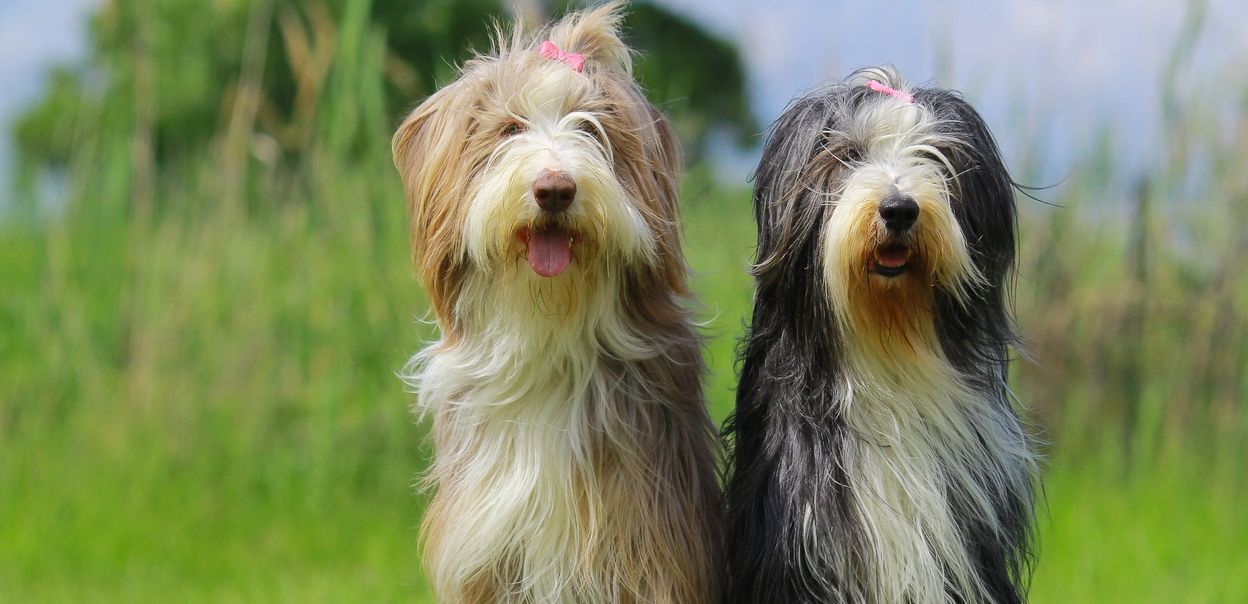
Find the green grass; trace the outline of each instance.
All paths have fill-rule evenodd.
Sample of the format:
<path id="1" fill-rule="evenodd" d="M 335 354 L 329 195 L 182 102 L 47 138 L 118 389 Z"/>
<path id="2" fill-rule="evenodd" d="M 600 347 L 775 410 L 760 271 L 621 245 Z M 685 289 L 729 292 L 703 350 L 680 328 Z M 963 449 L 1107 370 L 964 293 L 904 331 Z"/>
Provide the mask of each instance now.
<path id="1" fill-rule="evenodd" d="M 1034 603 L 1093 602 L 1222 603 L 1248 602 L 1248 549 L 1243 546 L 1248 535 L 1248 518 L 1244 513 L 1245 480 L 1239 467 L 1243 456 L 1212 467 L 1187 459 L 1170 458 L 1133 476 L 1124 477 L 1120 469 L 1104 462 L 1105 456 L 1058 456 L 1046 477 L 1047 505 L 1040 518 L 1040 560 L 1033 586 Z"/>
<path id="2" fill-rule="evenodd" d="M 406 410 L 408 399 L 393 372 L 429 331 L 414 320 L 421 303 L 407 266 L 402 206 L 396 203 L 384 229 L 373 230 L 367 212 L 315 215 L 307 206 L 287 206 L 255 221 L 217 209 L 141 230 L 75 217 L 43 234 L 5 237 L 0 266 L 11 276 L 0 315 L 3 327 L 0 408 L 0 601 L 387 601 L 411 599 L 422 587 L 415 546 L 420 501 L 409 487 L 424 458 L 422 433 Z M 333 192 L 346 200 L 361 193 L 346 186 Z"/>

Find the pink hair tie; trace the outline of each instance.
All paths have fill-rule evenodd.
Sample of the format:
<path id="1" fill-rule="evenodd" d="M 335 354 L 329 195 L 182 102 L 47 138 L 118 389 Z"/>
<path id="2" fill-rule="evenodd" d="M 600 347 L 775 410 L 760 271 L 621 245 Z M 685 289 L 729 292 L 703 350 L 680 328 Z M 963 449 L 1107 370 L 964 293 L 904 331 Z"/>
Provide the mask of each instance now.
<path id="1" fill-rule="evenodd" d="M 582 72 L 584 67 L 585 58 L 582 54 L 566 52 L 562 50 L 550 40 L 545 40 L 540 45 L 538 49 L 539 54 L 548 59 L 562 62 L 578 72 Z"/>
<path id="2" fill-rule="evenodd" d="M 903 91 L 895 89 L 875 80 L 870 80 L 867 84 L 868 88 L 873 91 L 891 96 L 900 100 L 906 103 L 912 104 L 914 100 L 912 95 Z"/>

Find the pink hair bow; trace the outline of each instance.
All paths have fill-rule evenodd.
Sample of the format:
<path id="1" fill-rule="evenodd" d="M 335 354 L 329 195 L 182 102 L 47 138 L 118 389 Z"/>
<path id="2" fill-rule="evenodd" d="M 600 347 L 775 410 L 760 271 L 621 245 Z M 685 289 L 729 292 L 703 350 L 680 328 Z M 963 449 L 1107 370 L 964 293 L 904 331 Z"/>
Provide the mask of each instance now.
<path id="1" fill-rule="evenodd" d="M 868 88 L 873 91 L 891 96 L 900 100 L 906 103 L 913 103 L 913 96 L 906 92 L 895 89 L 875 80 L 870 80 L 867 84 Z"/>
<path id="2" fill-rule="evenodd" d="M 562 50 L 550 40 L 545 40 L 540 45 L 538 49 L 539 54 L 548 59 L 562 62 L 578 72 L 582 72 L 584 67 L 585 58 L 582 54 L 566 52 Z"/>

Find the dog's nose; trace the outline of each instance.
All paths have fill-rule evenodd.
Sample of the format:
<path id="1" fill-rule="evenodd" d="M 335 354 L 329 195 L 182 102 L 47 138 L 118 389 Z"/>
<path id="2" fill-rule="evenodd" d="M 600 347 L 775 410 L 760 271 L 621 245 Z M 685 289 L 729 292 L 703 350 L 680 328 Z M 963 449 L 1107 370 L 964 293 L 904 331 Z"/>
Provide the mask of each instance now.
<path id="1" fill-rule="evenodd" d="M 878 211 L 880 216 L 884 221 L 887 228 L 892 231 L 903 231 L 911 227 L 919 217 L 919 206 L 912 196 L 897 193 L 886 196 L 880 204 Z"/>
<path id="2" fill-rule="evenodd" d="M 577 189 L 576 183 L 567 172 L 547 170 L 541 173 L 534 182 L 532 190 L 535 201 L 542 209 L 551 212 L 558 212 L 567 209 L 574 200 Z"/>

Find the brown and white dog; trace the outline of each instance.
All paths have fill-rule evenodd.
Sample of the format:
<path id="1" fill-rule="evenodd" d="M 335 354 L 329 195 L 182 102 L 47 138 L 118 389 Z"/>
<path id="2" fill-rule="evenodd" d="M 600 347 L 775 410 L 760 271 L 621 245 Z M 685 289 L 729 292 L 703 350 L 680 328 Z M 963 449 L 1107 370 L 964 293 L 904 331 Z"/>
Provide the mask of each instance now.
<path id="1" fill-rule="evenodd" d="M 705 410 L 699 337 L 692 322 L 678 219 L 679 152 L 670 127 L 632 79 L 630 52 L 617 35 L 621 4 L 614 3 L 567 17 L 533 34 L 498 35 L 497 50 L 466 62 L 458 80 L 436 92 L 408 116 L 393 138 L 393 154 L 408 196 L 413 236 L 413 255 L 443 335 L 411 361 L 404 375 L 417 392 L 419 413 L 432 415 L 437 454 L 428 479 L 437 487 L 423 524 L 426 569 L 442 602 L 709 602 L 717 600 L 722 525 L 713 426 Z"/>

